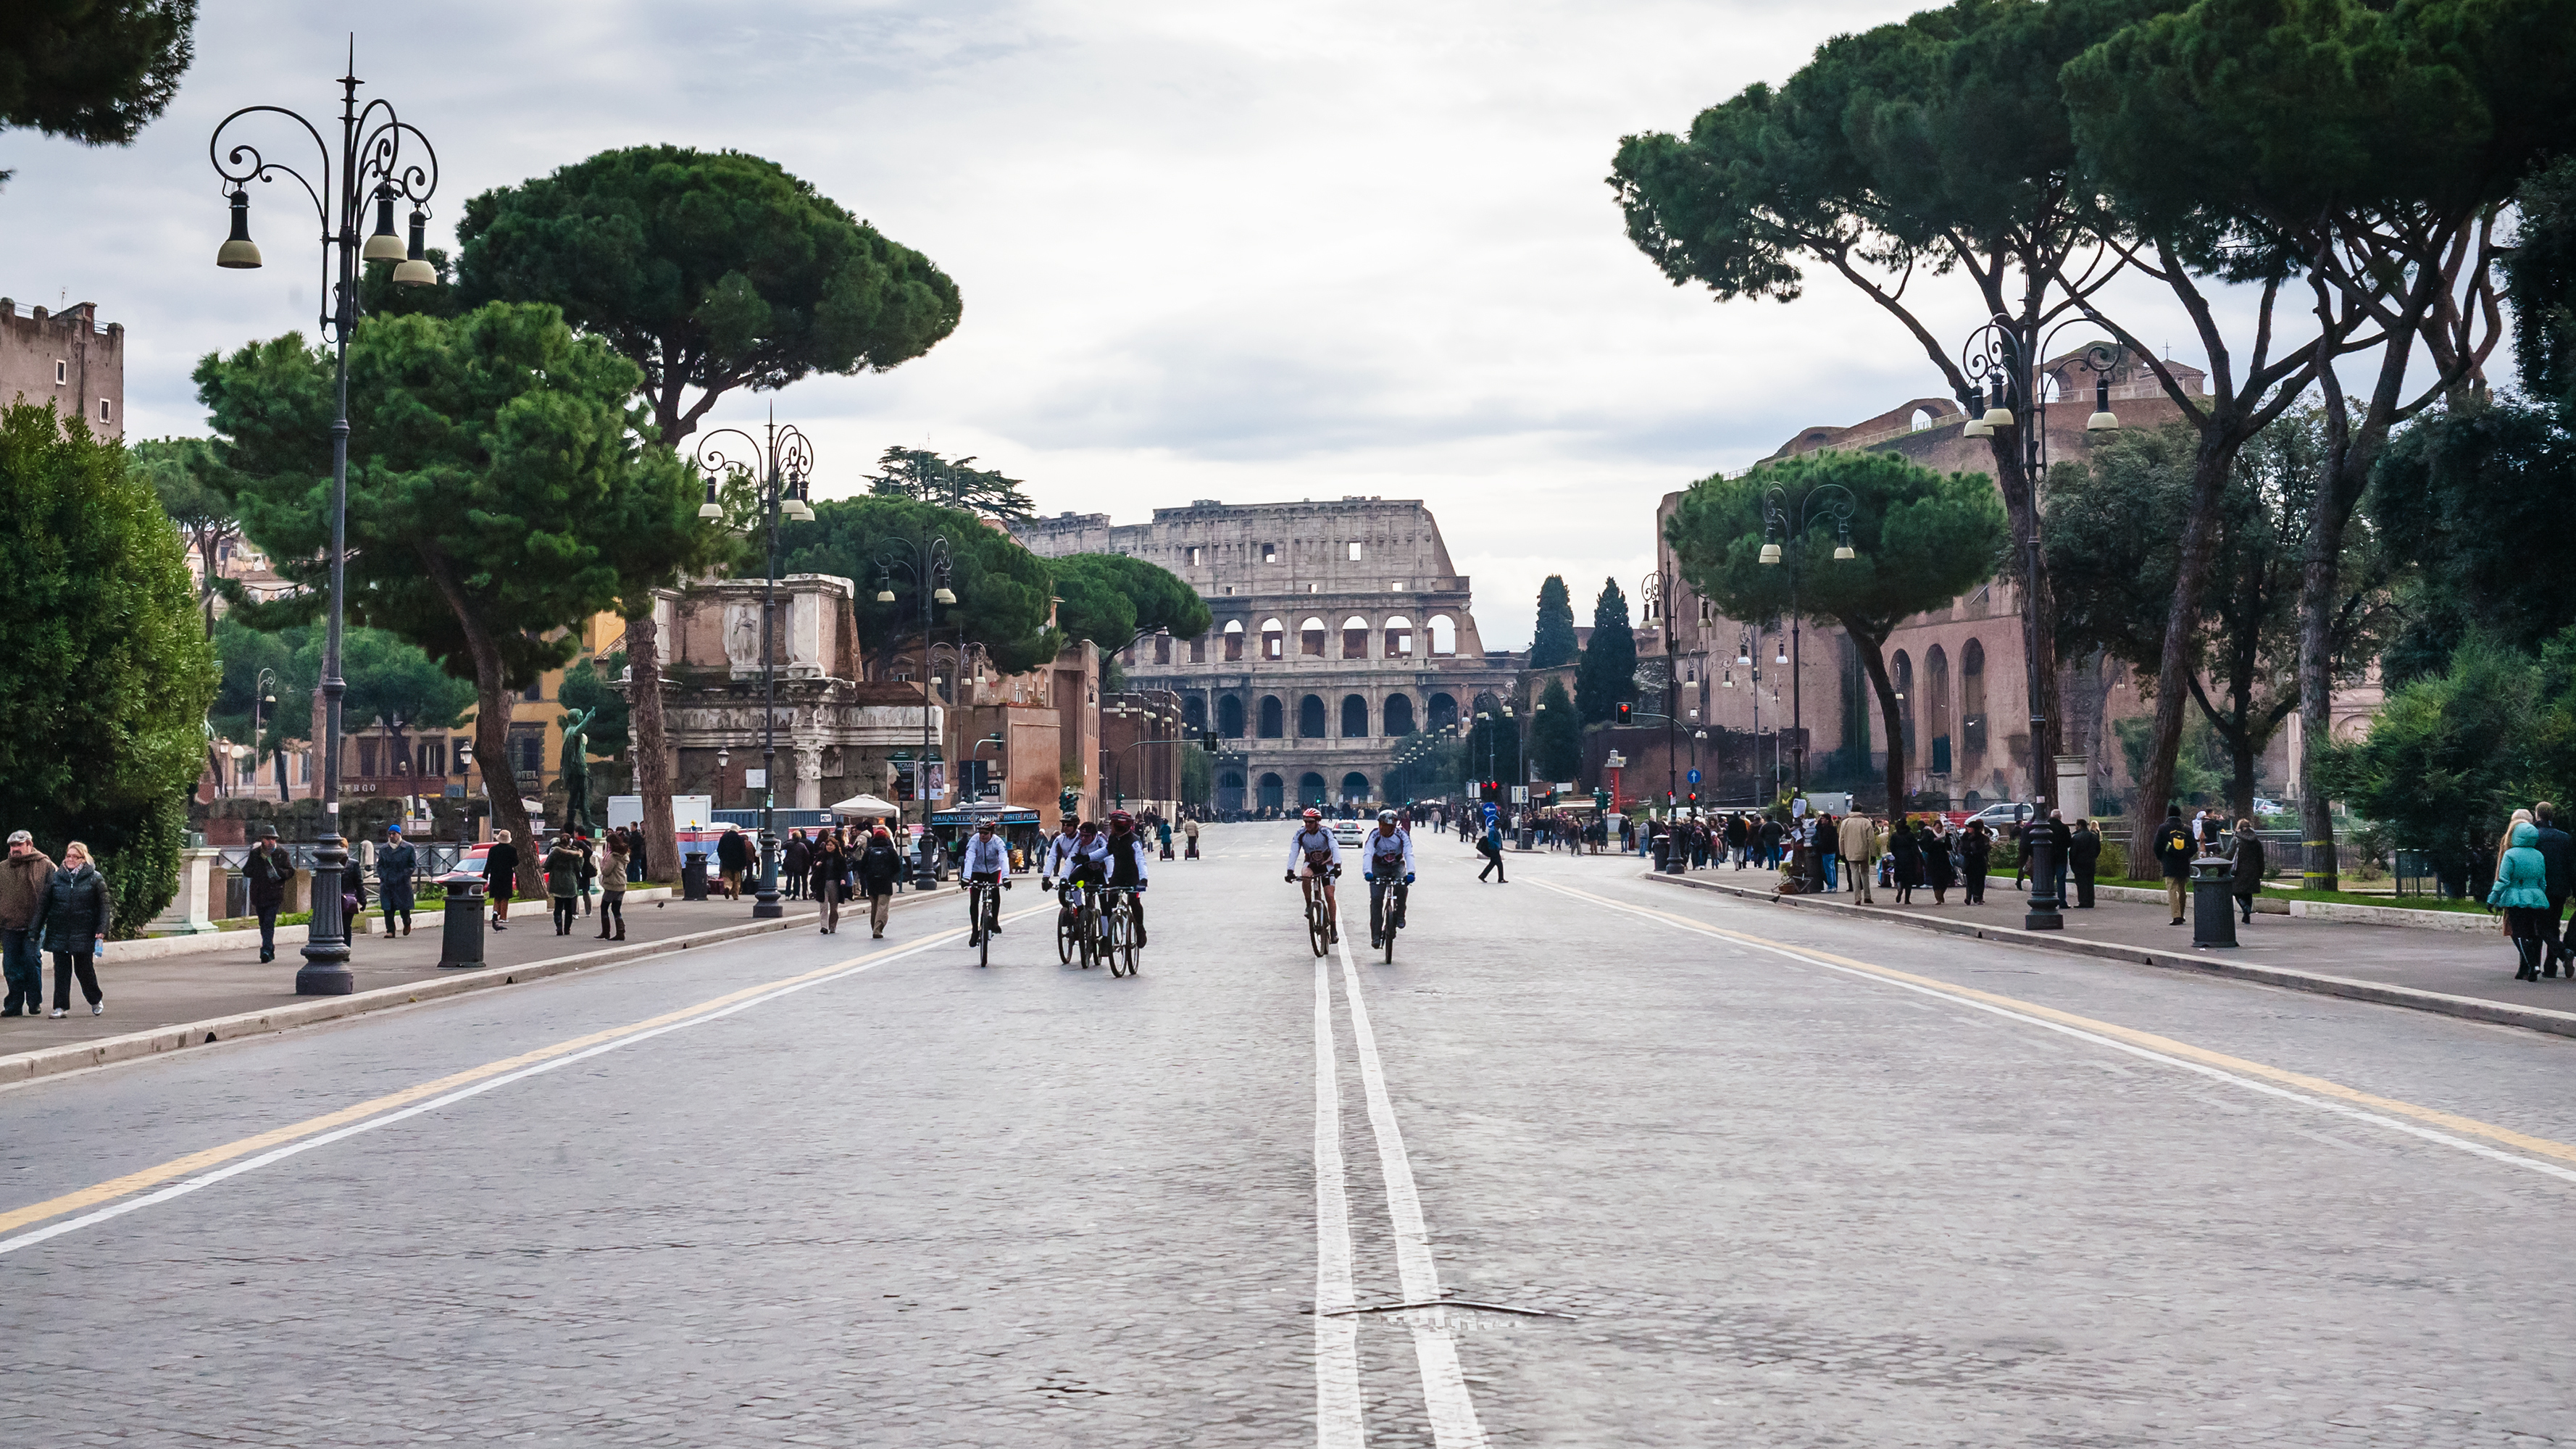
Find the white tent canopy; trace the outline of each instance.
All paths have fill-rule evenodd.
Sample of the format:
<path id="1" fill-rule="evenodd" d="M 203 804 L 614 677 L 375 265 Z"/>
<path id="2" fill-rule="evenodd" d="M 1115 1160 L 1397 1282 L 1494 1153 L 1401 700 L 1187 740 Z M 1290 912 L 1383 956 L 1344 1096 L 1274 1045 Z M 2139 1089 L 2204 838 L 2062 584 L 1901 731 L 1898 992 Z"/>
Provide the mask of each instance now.
<path id="1" fill-rule="evenodd" d="M 900 814 L 900 807 L 871 794 L 862 793 L 831 806 L 833 812 L 840 815 L 893 816 Z"/>

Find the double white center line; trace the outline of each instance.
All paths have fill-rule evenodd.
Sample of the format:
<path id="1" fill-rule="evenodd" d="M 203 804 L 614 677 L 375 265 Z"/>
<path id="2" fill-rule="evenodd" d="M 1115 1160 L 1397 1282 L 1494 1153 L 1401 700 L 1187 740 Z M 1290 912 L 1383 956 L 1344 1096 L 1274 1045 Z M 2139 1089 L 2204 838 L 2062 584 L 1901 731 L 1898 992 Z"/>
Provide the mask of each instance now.
<path id="1" fill-rule="evenodd" d="M 1340 1107 L 1329 967 L 1321 957 L 1316 961 L 1318 1289 L 1317 1293 L 1318 1443 L 1325 1449 L 1353 1449 L 1364 1442 L 1360 1403 L 1347 1193 L 1340 1139 Z M 1385 1083 L 1385 1076 L 1345 932 L 1337 951 L 1367 1105 L 1386 1190 L 1403 1297 L 1407 1304 L 1435 1304 L 1442 1293 L 1412 1172 Z M 1484 1449 L 1488 1443 L 1465 1383 L 1454 1341 L 1436 1311 L 1402 1315 L 1411 1331 L 1437 1449 Z"/>

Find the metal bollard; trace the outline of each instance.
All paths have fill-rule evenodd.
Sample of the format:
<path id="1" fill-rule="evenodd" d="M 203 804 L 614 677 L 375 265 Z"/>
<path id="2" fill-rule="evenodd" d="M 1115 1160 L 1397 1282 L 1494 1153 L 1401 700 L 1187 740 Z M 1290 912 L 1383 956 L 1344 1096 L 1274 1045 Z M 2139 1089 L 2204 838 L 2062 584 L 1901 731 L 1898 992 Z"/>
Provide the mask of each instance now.
<path id="1" fill-rule="evenodd" d="M 2192 861 L 2193 927 L 2193 944 L 2196 949 L 2237 947 L 2236 920 L 2231 892 L 2233 863 L 2224 857 L 2205 856 Z"/>
<path id="2" fill-rule="evenodd" d="M 468 969 L 485 965 L 484 882 L 480 877 L 467 876 L 445 880 L 446 904 L 443 913 L 441 969 Z"/>

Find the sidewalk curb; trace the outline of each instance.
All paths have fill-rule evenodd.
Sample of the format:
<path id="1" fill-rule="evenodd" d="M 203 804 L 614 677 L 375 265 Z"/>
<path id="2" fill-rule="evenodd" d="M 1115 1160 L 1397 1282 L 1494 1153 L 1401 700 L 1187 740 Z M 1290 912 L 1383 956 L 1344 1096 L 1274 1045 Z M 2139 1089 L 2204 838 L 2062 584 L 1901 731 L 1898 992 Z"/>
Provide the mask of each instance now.
<path id="1" fill-rule="evenodd" d="M 2176 953 L 2061 934 L 1980 925 L 1804 896 L 1776 896 L 1766 891 L 1647 872 L 1642 878 L 1662 884 L 1723 893 L 1772 904 L 1819 910 L 1943 933 L 2162 968 L 2229 977 L 2294 990 L 2363 1001 L 2576 1038 L 2576 1014 L 2235 960 L 2218 953 Z"/>
<path id="2" fill-rule="evenodd" d="M 655 942 L 642 942 L 519 965 L 491 967 L 259 1011 L 159 1027 L 139 1032 L 0 1057 L 0 1088 L 59 1074 L 162 1054 L 189 1047 L 277 1032 L 458 995 L 651 958 L 655 956 L 779 932 L 819 917 L 808 914 L 700 931 Z"/>

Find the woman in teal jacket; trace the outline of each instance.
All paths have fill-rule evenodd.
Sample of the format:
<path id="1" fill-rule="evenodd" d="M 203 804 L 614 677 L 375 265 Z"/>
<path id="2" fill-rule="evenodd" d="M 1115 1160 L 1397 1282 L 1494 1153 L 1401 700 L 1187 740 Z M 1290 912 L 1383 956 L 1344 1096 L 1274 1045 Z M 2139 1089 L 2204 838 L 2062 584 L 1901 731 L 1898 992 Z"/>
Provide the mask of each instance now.
<path id="1" fill-rule="evenodd" d="M 2537 829 L 2530 822 L 2514 823 L 2486 904 L 2503 912 L 2505 934 L 2512 939 L 2520 962 L 2516 980 L 2538 980 L 2538 967 L 2548 940 L 2552 913 L 2546 890 L 2546 864 L 2536 847 Z"/>

